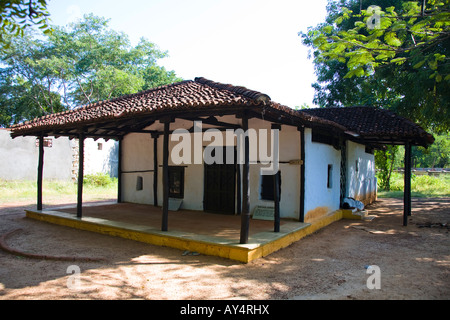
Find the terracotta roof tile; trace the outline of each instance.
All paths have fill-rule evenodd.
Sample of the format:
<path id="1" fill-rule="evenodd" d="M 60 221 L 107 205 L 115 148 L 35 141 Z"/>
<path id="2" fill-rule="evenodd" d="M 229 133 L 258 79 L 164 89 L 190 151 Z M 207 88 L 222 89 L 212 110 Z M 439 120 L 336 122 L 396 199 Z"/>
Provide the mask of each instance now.
<path id="1" fill-rule="evenodd" d="M 390 137 L 392 140 L 397 139 L 402 141 L 411 140 L 417 141 L 421 144 L 425 145 L 433 143 L 434 139 L 432 135 L 428 134 L 425 130 L 415 123 L 392 112 L 381 108 L 362 106 L 355 106 L 353 107 L 331 108 L 304 109 L 300 112 L 332 121 L 341 125 L 348 131 L 353 132 L 364 138 L 382 138 Z"/>
<path id="2" fill-rule="evenodd" d="M 74 128 L 78 126 L 94 124 L 112 119 L 125 119 L 141 115 L 149 115 L 155 112 L 174 110 L 190 110 L 201 108 L 218 107 L 223 108 L 232 107 L 251 107 L 272 108 L 293 118 L 302 120 L 306 122 L 315 121 L 327 124 L 329 121 L 320 119 L 307 115 L 300 114 L 291 108 L 272 101 L 269 96 L 263 93 L 240 86 L 215 82 L 198 76 L 194 81 L 188 80 L 151 89 L 146 91 L 128 95 L 83 106 L 72 110 L 40 117 L 11 127 L 14 136 L 24 134 L 33 135 L 53 128 L 64 129 Z"/>
<path id="3" fill-rule="evenodd" d="M 273 101 L 266 94 L 239 86 L 215 82 L 201 77 L 193 80 L 188 80 L 159 87 L 145 91 L 95 103 L 64 112 L 48 115 L 18 124 L 11 127 L 13 136 L 24 135 L 36 135 L 46 131 L 50 132 L 54 129 L 65 130 L 115 120 L 130 119 L 140 115 L 151 115 L 157 112 L 191 110 L 215 107 L 225 110 L 229 107 L 248 107 L 260 109 L 262 113 L 266 111 L 277 117 L 281 115 L 292 120 L 294 124 L 303 124 L 307 126 L 318 125 L 340 131 L 353 131 L 364 137 L 384 135 L 403 138 L 420 139 L 432 143 L 432 137 L 417 125 L 386 110 L 366 107 L 305 109 L 298 111 Z"/>
<path id="4" fill-rule="evenodd" d="M 112 99 L 98 102 L 63 112 L 44 116 L 36 119 L 12 126 L 11 129 L 15 132 L 43 129 L 53 126 L 60 126 L 69 125 L 77 123 L 82 124 L 86 124 L 103 120 L 134 115 L 145 114 L 164 109 L 177 109 L 207 106 L 234 106 L 267 105 L 271 103 L 270 98 L 266 95 L 259 92 L 240 87 L 217 83 L 203 78 L 196 78 L 195 81 L 189 80 L 163 86 L 134 94 L 127 95 Z"/>

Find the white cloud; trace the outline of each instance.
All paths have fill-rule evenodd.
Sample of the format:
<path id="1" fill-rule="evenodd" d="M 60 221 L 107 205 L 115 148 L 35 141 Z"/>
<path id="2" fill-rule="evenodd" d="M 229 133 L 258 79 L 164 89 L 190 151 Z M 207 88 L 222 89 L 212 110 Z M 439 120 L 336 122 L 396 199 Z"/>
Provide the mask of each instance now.
<path id="1" fill-rule="evenodd" d="M 79 6 L 77 5 L 69 5 L 66 10 L 66 12 L 69 16 L 67 18 L 67 23 L 69 23 L 74 22 L 82 17 L 81 10 Z"/>

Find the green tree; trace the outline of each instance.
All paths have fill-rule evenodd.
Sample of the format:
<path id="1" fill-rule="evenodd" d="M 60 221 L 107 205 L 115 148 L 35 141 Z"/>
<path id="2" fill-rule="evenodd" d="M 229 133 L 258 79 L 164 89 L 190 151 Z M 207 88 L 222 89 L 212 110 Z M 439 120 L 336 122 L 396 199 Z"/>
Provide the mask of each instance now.
<path id="1" fill-rule="evenodd" d="M 19 36 L 23 36 L 25 30 L 31 26 L 36 26 L 42 30 L 45 35 L 51 33 L 52 29 L 49 25 L 49 14 L 47 10 L 47 0 L 0 0 L 0 51 L 9 48 L 11 37 L 15 38 Z"/>
<path id="2" fill-rule="evenodd" d="M 7 126 L 12 123 L 17 123 L 23 120 L 32 118 L 46 114 L 62 111 L 68 109 L 63 105 L 59 91 L 60 87 L 58 81 L 58 77 L 55 73 L 48 69 L 46 63 L 48 52 L 46 43 L 41 40 L 34 39 L 32 31 L 26 31 L 23 36 L 16 39 L 12 43 L 10 47 L 1 55 L 0 80 L 0 126 Z"/>
<path id="3" fill-rule="evenodd" d="M 2 78 L 0 82 L 0 125 L 5 126 L 38 116 L 70 109 L 79 106 L 132 93 L 181 80 L 171 71 L 157 65 L 158 60 L 167 56 L 167 52 L 160 51 L 155 44 L 143 38 L 136 46 L 132 46 L 127 35 L 110 29 L 106 19 L 87 14 L 83 19 L 66 27 L 55 27 L 53 32 L 44 39 L 37 38 L 32 32 L 25 32 L 23 37 L 16 39 L 1 57 L 2 67 L 0 71 Z"/>
<path id="4" fill-rule="evenodd" d="M 179 80 L 173 72 L 168 72 L 163 68 L 157 65 L 157 61 L 167 56 L 167 52 L 160 51 L 154 43 L 142 38 L 137 46 L 133 47 L 126 34 L 109 29 L 108 25 L 109 20 L 91 15 L 85 15 L 83 20 L 70 24 L 68 28 L 56 28 L 50 37 L 52 56 L 48 61 L 48 65 L 51 70 L 58 72 L 66 87 L 71 89 L 71 102 L 68 98 L 66 103 L 75 105 L 86 104 L 127 94 L 154 87 L 154 85 L 166 84 Z"/>
<path id="5" fill-rule="evenodd" d="M 393 146 L 389 145 L 383 150 L 376 150 L 375 155 L 375 165 L 378 170 L 377 174 L 378 186 L 383 190 L 390 191 L 390 181 L 392 173 L 398 162 L 398 157 L 397 157 L 399 150 L 399 146 Z"/>
<path id="6" fill-rule="evenodd" d="M 446 168 L 450 167 L 450 133 L 435 135 L 435 141 L 430 147 L 426 149 L 422 147 L 413 148 L 412 155 L 413 163 L 415 167 L 432 168 Z"/>
<path id="7" fill-rule="evenodd" d="M 315 102 L 321 106 L 364 105 L 381 105 L 409 118 L 427 128 L 439 133 L 450 129 L 449 87 L 450 79 L 450 19 L 449 0 L 439 1 L 430 0 L 426 1 L 342 1 L 330 1 L 327 7 L 328 14 L 325 22 L 310 28 L 307 33 L 300 32 L 303 43 L 313 49 L 314 60 L 318 81 L 312 85 L 316 89 Z"/>

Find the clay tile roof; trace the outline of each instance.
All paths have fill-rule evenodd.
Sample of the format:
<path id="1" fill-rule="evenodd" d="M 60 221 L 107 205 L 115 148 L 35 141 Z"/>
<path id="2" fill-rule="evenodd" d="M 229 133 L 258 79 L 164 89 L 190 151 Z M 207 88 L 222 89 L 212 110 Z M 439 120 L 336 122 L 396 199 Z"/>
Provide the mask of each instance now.
<path id="1" fill-rule="evenodd" d="M 53 129 L 74 129 L 81 126 L 91 125 L 112 120 L 130 119 L 140 115 L 149 115 L 164 111 L 174 111 L 191 110 L 210 107 L 225 108 L 232 106 L 237 107 L 258 107 L 262 110 L 266 108 L 304 122 L 311 122 L 313 117 L 306 115 L 300 114 L 291 108 L 284 106 L 272 101 L 269 96 L 263 93 L 240 86 L 215 82 L 198 76 L 194 81 L 188 80 L 162 86 L 145 91 L 87 105 L 68 111 L 48 115 L 18 124 L 11 127 L 13 136 L 24 135 L 36 135 L 45 131 L 49 132 Z M 326 120 L 315 119 L 319 122 L 330 123 Z"/>
<path id="2" fill-rule="evenodd" d="M 68 111 L 48 115 L 18 124 L 11 127 L 14 132 L 44 130 L 53 126 L 63 127 L 78 124 L 82 125 L 99 122 L 103 120 L 142 114 L 147 114 L 164 109 L 179 109 L 222 105 L 227 106 L 235 106 L 266 105 L 270 104 L 270 97 L 262 93 L 242 87 L 237 87 L 230 85 L 217 83 L 203 78 L 196 78 L 194 81 L 190 80 L 183 81 L 168 85 L 162 86 L 145 91 L 87 105 Z"/>
<path id="3" fill-rule="evenodd" d="M 240 86 L 234 86 L 230 84 L 224 84 L 212 81 L 198 76 L 195 80 L 197 82 L 215 88 L 222 90 L 226 90 L 253 100 L 257 102 L 268 102 L 271 100 L 269 96 L 260 92 L 248 89 L 244 87 Z"/>
<path id="4" fill-rule="evenodd" d="M 319 117 L 337 123 L 346 128 L 346 131 L 351 133 L 356 134 L 364 139 L 376 139 L 380 141 L 388 140 L 402 142 L 408 141 L 425 146 L 434 142 L 434 137 L 418 125 L 409 120 L 398 115 L 390 111 L 381 108 L 362 106 L 355 106 L 353 107 L 330 108 L 302 109 L 300 112 Z"/>
<path id="5" fill-rule="evenodd" d="M 136 119 L 140 116 L 164 116 L 168 111 L 179 112 L 191 111 L 212 108 L 223 111 L 230 107 L 239 108 L 251 108 L 277 122 L 282 118 L 294 125 L 318 126 L 340 132 L 351 131 L 366 139 L 371 138 L 389 137 L 397 139 L 403 142 L 409 139 L 423 145 L 431 144 L 434 138 L 417 125 L 386 110 L 367 107 L 333 108 L 305 109 L 298 111 L 275 102 L 266 94 L 240 86 L 215 82 L 201 77 L 162 86 L 145 91 L 87 105 L 68 111 L 48 115 L 11 126 L 12 136 L 27 135 L 38 135 L 44 132 L 49 133 L 62 130 L 74 130 L 82 126 L 90 126 L 118 120 Z"/>

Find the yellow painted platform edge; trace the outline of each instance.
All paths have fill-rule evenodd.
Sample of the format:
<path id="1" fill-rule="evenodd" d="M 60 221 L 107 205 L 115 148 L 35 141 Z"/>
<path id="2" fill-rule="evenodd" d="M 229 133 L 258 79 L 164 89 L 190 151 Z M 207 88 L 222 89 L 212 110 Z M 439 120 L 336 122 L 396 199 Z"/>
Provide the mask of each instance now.
<path id="1" fill-rule="evenodd" d="M 351 211 L 353 210 L 347 209 L 340 209 L 340 210 L 342 213 L 344 219 L 361 220 L 362 220 L 362 216 L 360 215 L 356 215 Z"/>
<path id="2" fill-rule="evenodd" d="M 202 254 L 221 257 L 246 263 L 265 256 L 284 248 L 328 225 L 343 218 L 353 218 L 344 210 L 338 210 L 315 221 L 311 222 L 311 224 L 299 230 L 294 231 L 287 234 L 283 237 L 258 246 L 252 249 L 244 246 L 238 246 L 223 244 L 217 244 L 173 236 L 132 230 L 113 226 L 108 226 L 72 218 L 61 217 L 25 209 L 27 217 L 37 220 L 88 231 L 104 234 L 156 245 L 169 247 L 184 250 L 195 251 Z"/>
<path id="3" fill-rule="evenodd" d="M 254 250 L 250 253 L 249 261 L 262 257 L 266 256 L 290 245 L 326 226 L 330 224 L 343 218 L 343 214 L 341 210 L 337 210 L 332 213 L 318 219 L 310 223 L 310 225 L 303 228 L 299 230 L 294 231 L 288 234 L 282 238 L 272 241 L 262 245 L 258 248 Z"/>
<path id="4" fill-rule="evenodd" d="M 96 232 L 102 234 L 119 237 L 160 246 L 164 246 L 178 249 L 198 252 L 202 254 L 222 257 L 246 263 L 249 262 L 249 251 L 255 250 L 240 246 L 235 246 L 223 244 L 215 244 L 198 240 L 177 237 L 170 235 L 162 235 L 155 233 L 145 232 L 133 230 L 112 226 L 103 225 L 74 218 L 64 217 L 60 217 L 30 210 L 25 210 L 28 218 L 87 231 Z"/>

